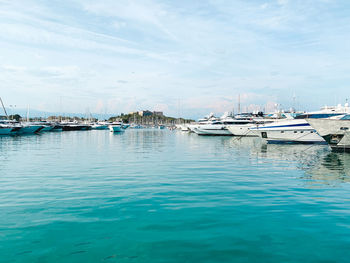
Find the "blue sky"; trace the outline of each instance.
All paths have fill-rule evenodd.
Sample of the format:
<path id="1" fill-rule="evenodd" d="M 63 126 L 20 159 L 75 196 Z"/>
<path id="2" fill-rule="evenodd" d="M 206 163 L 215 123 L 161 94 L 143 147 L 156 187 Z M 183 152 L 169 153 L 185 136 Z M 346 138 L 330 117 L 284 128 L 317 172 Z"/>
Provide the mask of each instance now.
<path id="1" fill-rule="evenodd" d="M 326 104 L 344 103 L 350 94 L 350 1 L 312 0 L 231 1 L 217 0 L 199 1 L 107 0 L 103 1 L 77 0 L 66 1 L 0 0 L 0 95 L 7 105 L 12 104 L 19 108 L 29 107 L 45 111 L 115 113 L 145 109 L 162 110 L 168 115 L 177 116 L 198 117 L 211 112 L 221 113 L 237 107 L 237 98 L 240 93 L 242 106 L 247 109 L 272 108 L 276 102 L 286 108 L 292 106 L 295 95 L 295 106 L 308 110 L 314 110 Z"/>

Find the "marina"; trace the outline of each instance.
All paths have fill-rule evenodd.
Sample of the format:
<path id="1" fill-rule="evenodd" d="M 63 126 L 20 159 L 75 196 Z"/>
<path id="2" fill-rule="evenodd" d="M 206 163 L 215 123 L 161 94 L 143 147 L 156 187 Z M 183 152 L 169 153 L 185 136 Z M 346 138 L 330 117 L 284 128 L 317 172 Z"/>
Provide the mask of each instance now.
<path id="1" fill-rule="evenodd" d="M 228 1 L 102 0 L 18 1 L 0 0 L 0 263 L 277 263 L 349 263 L 350 253 L 350 110 L 349 83 L 350 1 L 325 0 L 311 1 L 273 0 L 255 1 L 232 0 Z"/>
<path id="2" fill-rule="evenodd" d="M 255 113 L 240 113 L 236 115 L 225 113 L 221 118 L 215 117 L 212 112 L 206 117 L 195 122 L 174 125 L 173 123 L 167 124 L 152 123 L 154 125 L 145 125 L 143 126 L 139 123 L 124 123 L 120 118 L 116 117 L 103 121 L 55 121 L 43 120 L 30 122 L 28 118 L 24 121 L 9 120 L 8 116 L 4 119 L 0 120 L 0 136 L 16 136 L 49 132 L 68 131 L 108 130 L 114 133 L 121 133 L 128 129 L 140 129 L 145 128 L 168 129 L 172 131 L 178 130 L 185 132 L 194 133 L 201 136 L 225 136 L 246 137 L 260 137 L 262 141 L 267 143 L 308 144 L 329 144 L 332 150 L 339 151 L 349 151 L 348 133 L 350 128 L 348 122 L 350 118 L 350 108 L 347 102 L 343 107 L 341 104 L 333 107 L 325 106 L 320 111 L 308 112 L 280 112 L 264 114 L 263 112 Z M 5 113 L 7 109 L 3 108 Z"/>

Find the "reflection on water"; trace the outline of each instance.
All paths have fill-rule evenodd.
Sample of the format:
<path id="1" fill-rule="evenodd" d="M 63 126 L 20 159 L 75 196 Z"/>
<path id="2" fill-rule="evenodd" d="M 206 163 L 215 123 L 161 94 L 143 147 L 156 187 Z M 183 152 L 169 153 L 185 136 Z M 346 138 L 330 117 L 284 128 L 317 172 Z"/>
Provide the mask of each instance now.
<path id="1" fill-rule="evenodd" d="M 186 142 L 193 151 L 202 144 L 207 144 L 207 151 L 221 152 L 223 149 L 236 158 L 238 155 L 244 158 L 249 154 L 251 163 L 249 164 L 253 165 L 260 162 L 270 163 L 271 167 L 288 164 L 291 164 L 284 169 L 301 169 L 304 173 L 301 178 L 309 180 L 308 185 L 313 184 L 323 184 L 327 185 L 350 181 L 350 154 L 346 153 L 340 153 L 332 152 L 328 146 L 315 144 L 311 145 L 303 144 L 267 144 L 259 138 L 251 137 L 214 137 L 198 136 L 194 134 L 178 133 L 177 137 L 186 137 Z"/>
<path id="2" fill-rule="evenodd" d="M 240 156 L 244 158 L 249 154 L 252 165 L 255 162 L 267 161 L 274 165 L 278 165 L 282 163 L 290 163 L 290 169 L 297 168 L 305 172 L 302 178 L 315 180 L 316 183 L 333 184 L 331 183 L 348 182 L 350 179 L 350 154 L 331 152 L 328 146 L 320 145 L 284 144 L 266 144 L 258 138 L 250 137 L 213 137 L 199 136 L 192 134 L 177 132 L 173 132 L 173 136 L 169 137 L 169 133 L 161 130 L 153 129 L 144 129 L 146 130 L 128 132 L 126 137 L 124 132 L 120 133 L 108 133 L 109 139 L 107 143 L 105 137 L 95 136 L 102 131 L 91 131 L 89 136 L 96 137 L 98 141 L 97 147 L 102 151 L 106 144 L 115 143 L 116 147 L 120 147 L 121 152 L 130 150 L 142 153 L 146 153 L 154 151 L 160 152 L 171 146 L 175 150 L 182 144 L 186 144 L 187 149 L 191 152 L 182 153 L 189 158 L 193 157 L 206 144 L 206 152 L 212 152 L 216 155 L 220 155 L 223 150 L 235 157 Z M 50 151 L 61 148 L 57 144 L 62 143 L 59 133 L 52 136 L 44 135 L 5 137 L 0 137 L 0 167 L 5 164 L 8 158 L 21 148 L 22 153 L 24 149 L 30 151 L 41 146 L 42 141 L 52 143 Z M 61 135 L 73 137 L 77 140 L 81 140 L 81 136 L 77 133 L 69 132 Z M 133 146 L 128 144 L 132 140 Z M 137 144 L 137 149 L 132 147 Z"/>
<path id="3" fill-rule="evenodd" d="M 319 184 L 333 184 L 350 181 L 350 154 L 344 153 L 339 153 L 331 152 L 328 146 L 320 145 L 287 144 L 267 144 L 256 139 L 246 138 L 241 140 L 241 144 L 235 142 L 234 145 L 242 148 L 250 147 L 251 155 L 259 159 L 268 159 L 271 161 L 278 163 L 282 161 L 296 164 L 297 168 L 304 171 L 303 179 L 310 179 L 314 181 L 310 183 Z"/>
<path id="4" fill-rule="evenodd" d="M 225 151 L 235 158 L 239 156 L 246 159 L 248 155 L 252 166 L 258 163 L 268 163 L 273 167 L 278 167 L 282 165 L 286 170 L 291 169 L 298 169 L 304 172 L 300 178 L 307 181 L 305 187 L 320 185 L 331 185 L 350 181 L 350 154 L 346 153 L 338 153 L 332 152 L 328 146 L 315 144 L 311 145 L 303 144 L 268 144 L 264 142 L 259 138 L 251 137 L 214 137 L 198 136 L 194 134 L 178 133 L 178 138 L 185 137 L 187 146 L 194 150 L 203 144 L 207 144 L 207 151 L 211 151 L 218 152 Z"/>
<path id="5" fill-rule="evenodd" d="M 333 184 L 341 182 L 350 182 L 350 155 L 345 153 L 338 153 L 330 152 L 320 157 L 314 162 L 305 169 L 305 177 L 310 176 L 311 179 L 316 180 L 320 183 L 329 184 Z"/>

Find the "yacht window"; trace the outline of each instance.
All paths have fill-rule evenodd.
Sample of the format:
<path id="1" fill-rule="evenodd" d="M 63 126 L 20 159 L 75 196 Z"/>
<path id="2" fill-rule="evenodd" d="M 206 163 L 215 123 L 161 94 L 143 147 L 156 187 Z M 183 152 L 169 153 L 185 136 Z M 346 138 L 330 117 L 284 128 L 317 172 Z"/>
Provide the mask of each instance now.
<path id="1" fill-rule="evenodd" d="M 284 131 L 281 131 L 281 133 L 284 133 Z"/>
<path id="2" fill-rule="evenodd" d="M 347 127 L 341 127 L 340 130 L 344 130 L 345 131 L 350 129 Z"/>
<path id="3" fill-rule="evenodd" d="M 303 133 L 303 131 L 300 131 L 300 133 Z"/>
<path id="4" fill-rule="evenodd" d="M 294 131 L 294 133 L 297 133 L 297 131 Z"/>

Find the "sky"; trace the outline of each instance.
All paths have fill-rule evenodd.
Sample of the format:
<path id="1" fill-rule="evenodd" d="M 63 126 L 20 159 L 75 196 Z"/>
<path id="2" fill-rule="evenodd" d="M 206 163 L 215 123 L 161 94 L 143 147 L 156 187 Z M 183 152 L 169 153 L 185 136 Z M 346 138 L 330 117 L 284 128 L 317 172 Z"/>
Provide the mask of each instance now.
<path id="1" fill-rule="evenodd" d="M 345 103 L 350 94 L 350 1 L 322 0 L 226 0 L 171 1 L 165 0 L 100 0 L 49 0 L 0 0 L 0 95 L 6 105 L 13 105 L 14 109 L 28 107 L 42 111 L 67 113 L 71 112 L 112 113 L 116 114 L 145 109 L 163 111 L 167 116 L 197 118 L 212 112 L 219 114 L 227 111 L 238 110 L 238 95 L 242 110 L 273 110 L 276 104 L 285 109 L 292 107 L 302 110 L 318 110 L 321 106 Z"/>

